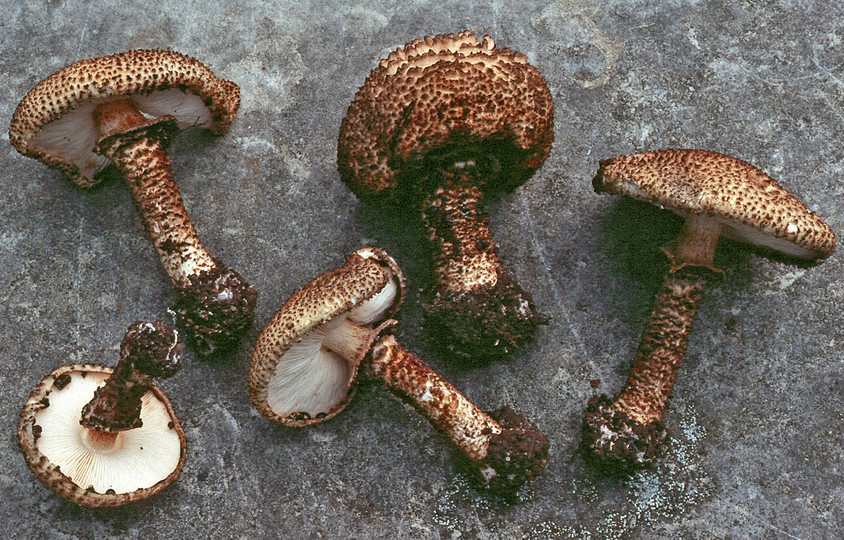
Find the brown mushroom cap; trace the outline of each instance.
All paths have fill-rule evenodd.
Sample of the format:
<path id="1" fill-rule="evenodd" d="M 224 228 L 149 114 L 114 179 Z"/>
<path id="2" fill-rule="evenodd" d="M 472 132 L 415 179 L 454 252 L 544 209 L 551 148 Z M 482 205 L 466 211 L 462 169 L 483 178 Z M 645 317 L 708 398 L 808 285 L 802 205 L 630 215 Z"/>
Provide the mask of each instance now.
<path id="1" fill-rule="evenodd" d="M 324 421 L 344 410 L 354 395 L 353 384 L 359 363 L 366 351 L 362 350 L 355 362 L 351 364 L 334 356 L 319 353 L 326 326 L 338 321 L 341 315 L 357 311 L 363 320 L 353 317 L 358 324 L 372 324 L 372 315 L 361 314 L 368 302 L 394 282 L 397 286 L 392 303 L 377 313 L 377 320 L 386 319 L 400 307 L 404 297 L 405 288 L 404 277 L 397 263 L 381 248 L 363 248 L 350 255 L 343 267 L 319 276 L 291 296 L 277 312 L 259 336 L 252 359 L 249 377 L 250 394 L 256 409 L 269 419 L 289 427 L 301 427 Z M 323 410 L 307 411 L 301 409 L 280 411 L 275 409 L 297 402 L 300 394 L 319 395 L 312 405 Z M 284 404 L 273 407 L 274 402 L 281 400 Z"/>
<path id="2" fill-rule="evenodd" d="M 180 474 L 186 458 L 184 433 L 166 395 L 155 385 L 142 397 L 141 416 L 143 426 L 118 433 L 115 446 L 105 451 L 96 448 L 96 442 L 88 437 L 89 430 L 80 424 L 81 410 L 114 370 L 107 367 L 78 364 L 59 368 L 42 380 L 30 396 L 22 412 L 18 429 L 19 444 L 28 465 L 39 479 L 64 498 L 86 507 L 113 507 L 148 498 L 170 485 Z"/>
<path id="3" fill-rule="evenodd" d="M 143 114 L 152 118 L 170 115 L 176 119 L 182 129 L 193 126 L 208 128 L 221 135 L 228 130 L 240 102 L 239 90 L 236 84 L 218 78 L 197 59 L 169 50 L 134 50 L 108 56 L 80 61 L 64 68 L 42 81 L 29 91 L 14 112 L 9 130 L 10 142 L 20 153 L 38 160 L 64 173 L 81 187 L 89 187 L 97 183 L 93 176 L 109 163 L 108 159 L 92 151 L 100 137 L 91 113 L 98 104 L 130 97 Z"/>
<path id="4" fill-rule="evenodd" d="M 402 186 L 401 178 L 408 166 L 413 167 L 434 155 L 446 155 L 454 161 L 477 159 L 492 155 L 498 160 L 497 187 L 507 190 L 517 187 L 529 179 L 549 155 L 553 137 L 553 101 L 544 79 L 522 54 L 496 47 L 492 38 L 486 35 L 481 42 L 471 32 L 465 31 L 455 36 L 451 34 L 415 40 L 392 53 L 372 72 L 353 100 L 341 125 L 338 153 L 338 164 L 342 178 L 359 197 L 369 202 L 386 206 L 394 203 Z"/>
<path id="5" fill-rule="evenodd" d="M 667 208 L 685 217 L 692 215 L 708 215 L 722 223 L 725 236 L 778 252 L 790 257 L 811 261 L 823 260 L 833 253 L 836 239 L 829 226 L 817 215 L 762 171 L 739 159 L 714 152 L 701 150 L 662 150 L 620 157 L 603 161 L 593 184 L 596 191 L 625 195 Z"/>

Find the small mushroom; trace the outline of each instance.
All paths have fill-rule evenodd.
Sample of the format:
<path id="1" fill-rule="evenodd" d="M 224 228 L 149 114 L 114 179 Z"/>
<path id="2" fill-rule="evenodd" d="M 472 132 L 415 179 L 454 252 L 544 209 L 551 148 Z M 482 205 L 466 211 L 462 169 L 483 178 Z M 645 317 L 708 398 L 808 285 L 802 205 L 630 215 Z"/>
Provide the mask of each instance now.
<path id="1" fill-rule="evenodd" d="M 46 377 L 31 394 L 21 414 L 18 430 L 19 445 L 30 468 L 42 482 L 66 499 L 86 507 L 114 507 L 148 498 L 170 485 L 180 475 L 185 459 L 185 436 L 169 400 L 153 381 L 154 377 L 170 377 L 179 370 L 183 345 L 178 342 L 176 331 L 160 319 L 152 322 L 137 322 L 130 326 L 120 346 L 120 359 L 115 369 L 87 364 L 64 365 Z"/>
<path id="2" fill-rule="evenodd" d="M 382 330 L 396 324 L 395 320 L 386 320 L 401 304 L 405 290 L 403 274 L 395 261 L 380 248 L 363 248 L 350 256 L 344 266 L 314 279 L 289 299 L 275 315 L 259 337 L 251 363 L 249 387 L 253 403 L 261 414 L 286 427 L 301 427 L 319 423 L 335 416 L 348 405 L 353 396 L 359 365 L 366 377 L 383 383 L 413 405 L 447 436 L 467 458 L 481 486 L 510 500 L 523 484 L 541 474 L 547 461 L 548 441 L 535 426 L 508 407 L 487 415 L 416 356 L 402 348 L 392 335 L 379 336 Z"/>
<path id="3" fill-rule="evenodd" d="M 671 210 L 685 218 L 683 230 L 675 241 L 663 250 L 671 263 L 657 296 L 624 389 L 612 402 L 605 394 L 590 398 L 583 424 L 583 448 L 585 457 L 607 471 L 626 474 L 637 468 L 653 464 L 664 452 L 667 435 L 662 420 L 680 363 L 685 355 L 692 324 L 701 297 L 709 282 L 721 280 L 724 272 L 713 265 L 715 248 L 720 235 L 755 245 L 765 250 L 781 254 L 793 262 L 817 264 L 834 252 L 835 237 L 827 224 L 766 174 L 741 160 L 714 152 L 698 150 L 662 150 L 602 161 L 593 185 L 596 191 L 630 196 Z"/>
<path id="4" fill-rule="evenodd" d="M 210 129 L 219 135 L 227 132 L 240 102 L 239 89 L 234 83 L 220 79 L 196 59 L 168 50 L 134 50 L 105 57 L 84 60 L 63 68 L 38 84 L 24 97 L 12 117 L 9 133 L 11 143 L 21 154 L 36 159 L 62 172 L 80 187 L 90 187 L 102 180 L 97 174 L 110 163 L 115 163 L 124 178 L 164 267 L 179 296 L 174 308 L 178 322 L 202 355 L 233 346 L 252 323 L 257 293 L 239 274 L 213 258 L 202 246 L 188 216 L 170 169 L 170 160 L 166 152 L 170 139 L 181 129 L 196 126 Z"/>
<path id="5" fill-rule="evenodd" d="M 476 359 L 506 354 L 532 336 L 537 325 L 546 321 L 537 311 L 529 294 L 522 290 L 504 270 L 494 245 L 484 204 L 487 192 L 511 191 L 528 180 L 548 157 L 553 139 L 553 101 L 544 79 L 523 55 L 497 47 L 489 35 L 480 41 L 467 30 L 457 35 L 442 35 L 412 41 L 383 59 L 356 94 L 341 125 L 338 147 L 338 163 L 341 177 L 364 202 L 405 213 L 408 207 L 419 214 L 434 252 L 435 285 L 426 304 L 430 322 L 444 331 L 446 343 Z"/>

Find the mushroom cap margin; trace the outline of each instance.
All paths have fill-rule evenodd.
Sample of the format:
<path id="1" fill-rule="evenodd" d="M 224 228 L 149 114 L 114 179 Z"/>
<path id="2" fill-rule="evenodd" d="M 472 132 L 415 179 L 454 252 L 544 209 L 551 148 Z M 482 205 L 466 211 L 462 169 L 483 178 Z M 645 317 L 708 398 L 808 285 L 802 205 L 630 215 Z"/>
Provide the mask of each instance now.
<path id="1" fill-rule="evenodd" d="M 27 93 L 13 114 L 9 129 L 10 142 L 17 151 L 62 172 L 81 188 L 96 185 L 96 181 L 82 174 L 77 164 L 67 159 L 30 146 L 30 142 L 47 125 L 83 104 L 117 99 L 133 95 L 148 95 L 158 90 L 177 89 L 197 95 L 209 110 L 213 124 L 208 127 L 220 135 L 228 131 L 240 103 L 240 90 L 235 83 L 216 77 L 210 69 L 194 58 L 171 50 L 151 49 L 138 49 L 101 57 L 82 60 L 61 69 L 40 82 Z"/>
<path id="2" fill-rule="evenodd" d="M 430 151 L 463 143 L 477 146 L 489 141 L 504 145 L 513 153 L 497 188 L 509 191 L 526 182 L 549 156 L 553 138 L 553 100 L 545 81 L 536 68 L 527 63 L 527 58 L 507 48 L 498 49 L 491 37 L 485 35 L 481 42 L 468 30 L 455 35 L 449 34 L 415 40 L 396 50 L 379 63 L 356 94 L 341 125 L 338 147 L 338 164 L 342 178 L 354 193 L 366 201 L 386 207 L 396 203 L 406 165 L 417 163 Z"/>
<path id="3" fill-rule="evenodd" d="M 618 157 L 602 161 L 593 183 L 594 191 L 625 195 L 667 208 L 681 215 L 702 214 L 718 217 L 725 224 L 725 234 L 731 238 L 758 245 L 801 259 L 819 262 L 831 255 L 835 248 L 835 237 L 829 226 L 815 213 L 761 170 L 737 158 L 708 150 L 668 149 Z M 803 256 L 787 251 L 790 244 L 808 252 Z"/>
<path id="4" fill-rule="evenodd" d="M 22 411 L 18 425 L 18 443 L 29 469 L 46 485 L 62 497 L 81 506 L 91 508 L 116 507 L 146 499 L 153 496 L 173 483 L 180 475 L 186 459 L 186 441 L 184 432 L 168 398 L 155 383 L 151 383 L 150 393 L 164 406 L 173 424 L 172 428 L 178 434 L 180 446 L 180 456 L 176 467 L 169 475 L 152 486 L 121 494 L 98 493 L 79 486 L 68 477 L 39 450 L 37 440 L 39 436 L 33 430 L 38 412 L 46 407 L 45 400 L 59 377 L 74 371 L 100 373 L 107 376 L 113 374 L 113 368 L 89 364 L 74 364 L 60 367 L 44 378 L 31 393 Z"/>
<path id="5" fill-rule="evenodd" d="M 318 276 L 292 295 L 274 315 L 259 336 L 252 356 L 248 381 L 250 395 L 255 408 L 268 419 L 287 427 L 304 427 L 329 420 L 347 407 L 354 395 L 354 387 L 358 366 L 363 355 L 357 359 L 347 389 L 347 396 L 323 416 L 301 419 L 278 415 L 268 404 L 268 388 L 279 362 L 287 351 L 304 336 L 339 315 L 353 309 L 378 293 L 392 280 L 398 280 L 399 296 L 383 316 L 384 327 L 403 303 L 406 290 L 405 278 L 396 261 L 381 248 L 367 247 L 358 250 L 348 256 L 344 266 Z M 372 335 L 373 340 L 379 331 L 375 329 Z"/>

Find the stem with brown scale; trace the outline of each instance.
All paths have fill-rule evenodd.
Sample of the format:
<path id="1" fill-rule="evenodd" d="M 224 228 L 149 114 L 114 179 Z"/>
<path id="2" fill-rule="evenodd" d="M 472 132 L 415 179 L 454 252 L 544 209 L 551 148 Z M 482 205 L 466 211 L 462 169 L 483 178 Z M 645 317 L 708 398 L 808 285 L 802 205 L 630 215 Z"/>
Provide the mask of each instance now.
<path id="1" fill-rule="evenodd" d="M 163 117 L 151 122 L 142 115 L 130 100 L 105 103 L 97 107 L 94 114 L 100 130 L 104 135 L 98 146 L 99 153 L 107 157 L 117 166 L 125 181 L 168 276 L 176 287 L 189 287 L 191 275 L 212 271 L 217 266 L 210 254 L 203 247 L 186 211 L 177 185 L 172 177 L 170 160 L 166 152 L 170 137 L 179 130 L 173 117 Z"/>
<path id="2" fill-rule="evenodd" d="M 609 472 L 627 474 L 636 468 L 650 465 L 664 454 L 667 435 L 662 419 L 677 376 L 679 365 L 685 356 L 691 330 L 699 303 L 710 279 L 721 276 L 717 271 L 701 266 L 687 266 L 667 274 L 656 296 L 652 310 L 624 389 L 612 403 L 607 395 L 597 395 L 589 400 L 584 418 L 582 448 L 587 459 Z"/>
<path id="3" fill-rule="evenodd" d="M 507 498 L 512 498 L 523 484 L 541 474 L 547 461 L 548 441 L 534 425 L 507 407 L 488 415 L 472 403 L 447 381 L 414 355 L 403 348 L 391 334 L 380 339 L 372 348 L 366 370 L 369 377 L 384 382 L 387 387 L 412 404 L 450 439 L 473 465 L 473 471 L 484 487 Z"/>
<path id="4" fill-rule="evenodd" d="M 117 432 L 141 427 L 143 423 L 140 416 L 142 398 L 152 387 L 154 377 L 170 377 L 180 370 L 183 346 L 177 342 L 176 331 L 164 323 L 163 318 L 152 322 L 137 322 L 130 326 L 121 343 L 119 362 L 103 385 L 97 389 L 93 398 L 82 410 L 81 424 L 89 430 L 88 438 L 92 444 L 102 447 L 114 442 Z"/>
<path id="5" fill-rule="evenodd" d="M 166 150 L 169 140 L 179 130 L 174 118 L 166 116 L 151 120 L 144 117 L 129 98 L 98 105 L 93 114 L 102 136 L 97 145 L 97 151 L 115 163 L 123 176 L 167 274 L 180 294 L 174 309 L 180 326 L 185 329 L 201 355 L 233 346 L 252 323 L 257 295 L 252 287 L 239 274 L 216 261 L 203 247 L 185 209 L 178 187 L 173 179 Z"/>
<path id="6" fill-rule="evenodd" d="M 676 378 L 678 368 L 686 353 L 689 337 L 699 302 L 708 284 L 704 277 L 682 277 L 670 273 L 665 279 L 657 295 L 645 330 L 624 389 L 612 405 L 612 409 L 625 414 L 637 422 L 644 425 L 661 420 Z"/>
<path id="7" fill-rule="evenodd" d="M 484 206 L 484 194 L 472 164 L 449 172 L 439 171 L 439 187 L 425 197 L 422 205 L 423 223 L 434 250 L 434 263 L 436 287 L 426 308 L 431 319 L 448 333 L 459 350 L 475 357 L 493 356 L 507 353 L 531 337 L 537 325 L 545 321 L 536 311 L 530 295 L 521 289 L 504 270 L 496 251 Z"/>
<path id="8" fill-rule="evenodd" d="M 662 421 L 677 375 L 679 366 L 686 353 L 689 337 L 698 306 L 709 280 L 723 280 L 723 271 L 713 266 L 715 248 L 723 225 L 718 219 L 704 214 L 691 214 L 686 217 L 682 231 L 671 245 L 661 249 L 669 259 L 669 269 L 657 294 L 625 387 L 613 402 L 607 395 L 596 395 L 589 400 L 582 425 L 582 450 L 586 459 L 612 474 L 628 474 L 637 468 L 649 466 L 664 454 L 668 437 Z"/>
<path id="9" fill-rule="evenodd" d="M 479 462 L 485 458 L 491 437 L 495 434 L 501 433 L 501 427 L 488 415 L 466 398 L 452 385 L 413 354 L 404 349 L 392 336 L 386 336 L 373 346 L 371 353 L 372 361 L 367 365 L 369 377 L 383 380 L 387 388 L 398 393 L 408 400 L 433 423 L 473 462 Z"/>

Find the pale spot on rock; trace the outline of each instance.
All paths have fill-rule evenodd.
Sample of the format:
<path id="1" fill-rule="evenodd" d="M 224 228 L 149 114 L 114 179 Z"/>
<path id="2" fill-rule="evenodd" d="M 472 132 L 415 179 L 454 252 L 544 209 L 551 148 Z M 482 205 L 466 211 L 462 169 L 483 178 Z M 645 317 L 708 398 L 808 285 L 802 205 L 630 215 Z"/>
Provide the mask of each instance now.
<path id="1" fill-rule="evenodd" d="M 285 110 L 289 107 L 292 101 L 290 95 L 295 86 L 303 79 L 305 69 L 302 58 L 293 39 L 283 35 L 274 35 L 255 44 L 250 48 L 255 52 L 228 66 L 222 72 L 222 76 L 237 83 L 241 90 L 241 99 L 240 114 L 244 115 L 253 111 L 262 111 L 270 114 Z"/>

